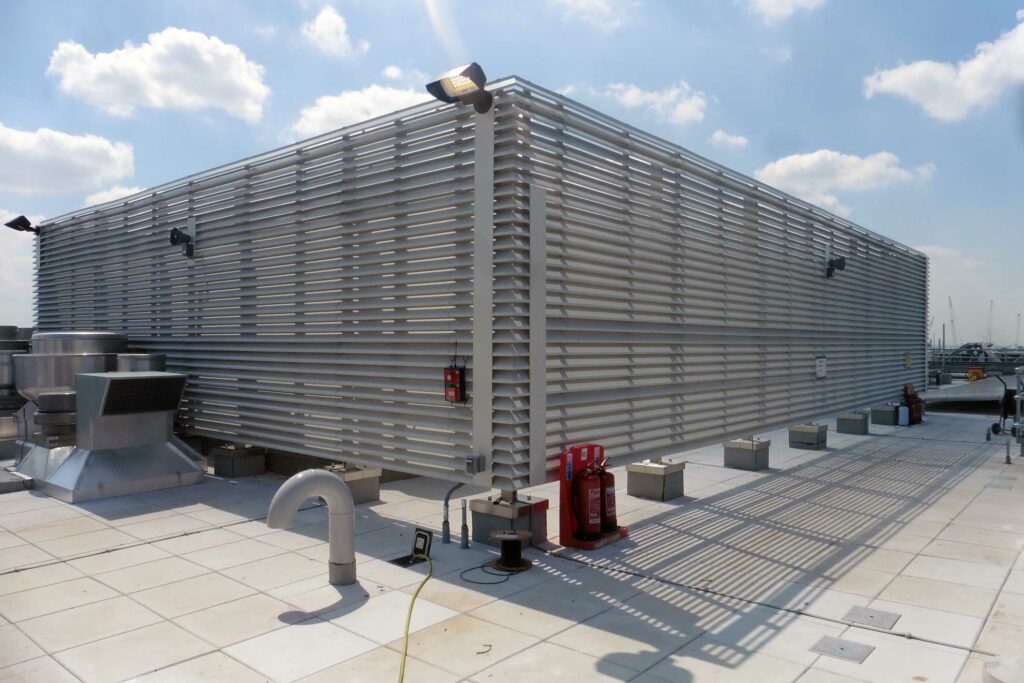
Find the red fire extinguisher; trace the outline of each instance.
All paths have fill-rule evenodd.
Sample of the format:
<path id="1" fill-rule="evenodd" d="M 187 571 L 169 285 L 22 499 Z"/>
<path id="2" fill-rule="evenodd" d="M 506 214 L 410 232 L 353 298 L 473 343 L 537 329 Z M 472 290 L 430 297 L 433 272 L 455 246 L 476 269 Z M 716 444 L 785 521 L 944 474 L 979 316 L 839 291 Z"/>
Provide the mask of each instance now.
<path id="1" fill-rule="evenodd" d="M 616 509 L 615 488 L 615 479 L 613 474 L 605 468 L 603 464 L 597 471 L 597 475 L 599 479 L 602 493 L 601 498 L 601 531 L 605 533 L 613 532 L 618 529 Z"/>
<path id="2" fill-rule="evenodd" d="M 573 507 L 576 519 L 576 537 L 582 540 L 587 540 L 599 537 L 601 533 L 602 521 L 602 499 L 601 478 L 593 468 L 588 466 L 582 469 L 575 477 L 573 489 Z"/>

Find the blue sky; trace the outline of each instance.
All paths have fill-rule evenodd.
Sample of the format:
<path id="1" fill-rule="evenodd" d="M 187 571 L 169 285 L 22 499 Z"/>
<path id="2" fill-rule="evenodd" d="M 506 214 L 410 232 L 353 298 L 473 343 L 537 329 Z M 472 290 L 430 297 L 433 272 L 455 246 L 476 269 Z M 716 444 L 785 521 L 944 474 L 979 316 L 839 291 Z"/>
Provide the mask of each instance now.
<path id="1" fill-rule="evenodd" d="M 463 2 L 439 0 L 116 1 L 0 0 L 0 25 L 8 28 L 0 61 L 0 213 L 52 217 L 124 190 L 152 186 L 422 99 L 424 76 L 472 59 L 481 63 L 491 78 L 515 74 L 556 90 L 736 169 L 841 213 L 867 228 L 923 249 L 932 256 L 934 332 L 949 318 L 945 296 L 953 295 L 960 340 L 986 338 L 989 299 L 996 301 L 992 336 L 998 344 L 1015 341 L 1017 313 L 1024 310 L 1021 264 L 1024 245 L 1024 2 L 821 0 L 538 0 Z M 31 237 L 0 230 L 0 323 L 30 324 Z"/>

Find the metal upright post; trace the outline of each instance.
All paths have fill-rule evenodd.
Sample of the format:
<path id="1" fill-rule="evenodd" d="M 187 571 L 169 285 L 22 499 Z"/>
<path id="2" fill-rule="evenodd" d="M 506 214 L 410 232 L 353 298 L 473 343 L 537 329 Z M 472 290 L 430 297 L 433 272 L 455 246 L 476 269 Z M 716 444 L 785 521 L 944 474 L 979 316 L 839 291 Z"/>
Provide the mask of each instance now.
<path id="1" fill-rule="evenodd" d="M 546 310 L 547 249 L 546 240 L 546 190 L 535 184 L 530 187 L 529 213 L 529 251 L 530 255 L 529 324 L 529 394 L 530 436 L 529 441 L 530 485 L 544 484 L 546 477 L 546 361 L 547 357 Z"/>
<path id="2" fill-rule="evenodd" d="M 494 191 L 494 108 L 483 114 L 475 115 L 474 188 L 474 219 L 472 384 L 470 396 L 472 407 L 472 449 L 474 455 L 484 457 L 485 462 L 474 483 L 489 485 L 492 465 L 493 399 L 493 264 L 494 246 L 493 241 Z"/>

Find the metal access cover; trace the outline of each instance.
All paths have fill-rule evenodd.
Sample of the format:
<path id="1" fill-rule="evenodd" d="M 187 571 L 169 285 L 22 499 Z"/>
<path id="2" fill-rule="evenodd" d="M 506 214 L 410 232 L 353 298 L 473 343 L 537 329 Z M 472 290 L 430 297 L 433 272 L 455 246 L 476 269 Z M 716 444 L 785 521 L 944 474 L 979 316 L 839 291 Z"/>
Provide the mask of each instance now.
<path id="1" fill-rule="evenodd" d="M 828 636 L 823 636 L 815 645 L 811 647 L 809 651 L 860 664 L 876 649 L 872 646 Z"/>
<path id="2" fill-rule="evenodd" d="M 850 609 L 843 618 L 846 621 L 862 624 L 869 625 L 887 630 L 891 630 L 902 615 L 896 613 L 871 609 L 865 607 L 855 606 Z"/>
<path id="3" fill-rule="evenodd" d="M 985 485 L 986 488 L 990 488 L 1002 490 L 1013 490 L 1013 484 L 1006 482 L 1002 482 L 992 481 Z"/>

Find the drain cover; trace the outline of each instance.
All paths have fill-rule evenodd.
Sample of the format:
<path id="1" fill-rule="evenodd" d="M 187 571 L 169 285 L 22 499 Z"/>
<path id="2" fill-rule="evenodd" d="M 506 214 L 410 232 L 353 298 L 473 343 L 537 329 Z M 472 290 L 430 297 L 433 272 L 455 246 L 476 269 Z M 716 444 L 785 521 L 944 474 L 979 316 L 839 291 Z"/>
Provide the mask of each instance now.
<path id="1" fill-rule="evenodd" d="M 824 635 L 815 645 L 811 647 L 810 651 L 840 659 L 861 664 L 875 648 L 871 646 Z"/>
<path id="2" fill-rule="evenodd" d="M 1009 483 L 1003 482 L 991 482 L 985 485 L 986 488 L 990 488 L 1004 490 L 1013 490 L 1013 485 Z"/>
<path id="3" fill-rule="evenodd" d="M 901 614 L 871 609 L 864 607 L 855 606 L 850 609 L 843 618 L 846 621 L 873 626 L 887 630 L 891 630 L 901 616 Z"/>

